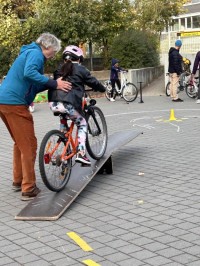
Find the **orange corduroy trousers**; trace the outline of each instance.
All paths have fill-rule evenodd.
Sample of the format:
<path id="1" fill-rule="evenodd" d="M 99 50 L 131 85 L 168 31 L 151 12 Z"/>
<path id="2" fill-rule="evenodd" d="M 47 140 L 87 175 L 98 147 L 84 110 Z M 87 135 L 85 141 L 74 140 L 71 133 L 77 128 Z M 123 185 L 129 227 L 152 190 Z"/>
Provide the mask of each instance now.
<path id="1" fill-rule="evenodd" d="M 5 124 L 14 142 L 13 153 L 13 183 L 21 184 L 22 192 L 26 192 L 31 191 L 34 187 L 36 183 L 35 171 L 34 167 L 35 165 L 37 145 L 37 140 L 35 136 L 33 118 L 28 109 L 28 106 L 22 105 L 0 105 L 0 116 Z"/>

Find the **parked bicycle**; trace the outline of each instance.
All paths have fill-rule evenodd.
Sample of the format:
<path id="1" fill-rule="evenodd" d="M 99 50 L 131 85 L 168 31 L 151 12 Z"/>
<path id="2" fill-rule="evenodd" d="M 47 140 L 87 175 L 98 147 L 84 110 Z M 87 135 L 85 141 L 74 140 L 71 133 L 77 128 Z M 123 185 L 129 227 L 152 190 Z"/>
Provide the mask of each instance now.
<path id="1" fill-rule="evenodd" d="M 52 130 L 47 133 L 42 140 L 39 152 L 39 167 L 41 176 L 43 181 L 47 188 L 51 190 L 56 192 L 61 191 L 65 187 L 68 182 L 70 178 L 71 172 L 73 166 L 72 162 L 72 158 L 77 155 L 78 139 L 78 132 L 77 128 L 71 120 L 67 118 L 65 114 L 59 113 L 55 114 L 59 116 L 60 120 L 61 130 Z M 98 160 L 102 158 L 106 150 L 108 138 L 107 127 L 105 118 L 102 111 L 99 107 L 95 106 L 97 100 L 91 99 L 88 104 L 86 98 L 87 94 L 83 100 L 83 111 L 85 115 L 88 125 L 88 131 L 86 141 L 86 147 L 89 154 L 93 159 Z"/>
<path id="2" fill-rule="evenodd" d="M 119 89 L 116 84 L 115 87 L 113 94 L 113 98 L 116 98 L 116 96 L 120 96 L 119 97 L 124 99 L 127 102 L 132 102 L 137 98 L 138 94 L 138 89 L 133 83 L 129 82 L 127 82 L 127 76 L 126 78 L 127 72 L 128 71 L 122 71 L 120 72 L 121 76 L 121 86 Z M 111 82 L 110 80 L 106 80 L 104 85 L 106 88 L 106 90 L 105 95 L 108 100 L 110 100 L 111 96 L 112 87 Z"/>
<path id="3" fill-rule="evenodd" d="M 179 81 L 179 86 L 177 88 L 177 94 L 181 91 L 187 90 L 186 89 L 187 85 L 190 83 L 188 83 L 188 79 L 187 77 L 191 74 L 188 72 L 184 72 L 182 76 Z M 166 96 L 168 96 L 169 98 L 170 94 L 170 73 L 166 73 L 166 76 L 168 76 L 168 80 L 167 84 L 165 88 Z"/>

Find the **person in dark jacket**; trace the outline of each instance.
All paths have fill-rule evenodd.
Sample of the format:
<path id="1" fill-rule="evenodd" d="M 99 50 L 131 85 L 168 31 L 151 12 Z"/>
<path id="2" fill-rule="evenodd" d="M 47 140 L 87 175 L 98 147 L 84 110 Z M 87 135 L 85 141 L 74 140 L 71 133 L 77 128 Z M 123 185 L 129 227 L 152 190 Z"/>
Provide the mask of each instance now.
<path id="1" fill-rule="evenodd" d="M 96 91 L 105 92 L 105 88 L 95 77 L 91 76 L 90 71 L 80 64 L 83 59 L 83 53 L 80 47 L 72 45 L 65 47 L 63 54 L 63 58 L 65 63 L 54 73 L 54 78 L 62 77 L 62 79 L 68 81 L 72 84 L 72 88 L 68 93 L 61 91 L 53 90 L 49 90 L 48 95 L 49 106 L 53 112 L 57 112 L 66 113 L 67 117 L 74 121 L 78 128 L 78 151 L 77 156 L 75 160 L 77 162 L 87 164 L 89 167 L 91 164 L 90 160 L 86 157 L 86 149 L 85 145 L 87 129 L 87 123 L 82 113 L 82 100 L 84 95 L 85 89 L 85 85 L 90 87 Z"/>
<path id="2" fill-rule="evenodd" d="M 191 78 L 192 82 L 194 79 L 194 77 L 197 71 L 197 69 L 200 69 L 200 52 L 199 50 L 196 54 L 195 59 L 193 66 L 193 68 Z M 197 101 L 195 102 L 199 104 L 200 102 L 200 86 L 198 89 Z M 199 81 L 200 79 L 200 70 L 199 72 Z"/>
<path id="3" fill-rule="evenodd" d="M 123 70 L 126 70 L 120 67 L 119 66 L 119 60 L 113 58 L 111 62 L 111 64 L 110 79 L 112 88 L 111 93 L 110 101 L 114 102 L 115 100 L 116 99 L 112 96 L 114 96 L 114 92 L 116 84 L 117 84 L 117 85 L 120 90 L 121 86 L 121 83 L 119 77 L 119 72 Z"/>
<path id="4" fill-rule="evenodd" d="M 170 77 L 170 94 L 173 102 L 183 102 L 183 100 L 178 97 L 177 90 L 179 83 L 180 76 L 183 71 L 182 64 L 182 57 L 179 52 L 180 49 L 182 45 L 182 41 L 181 40 L 177 40 L 175 43 L 175 47 L 171 47 L 169 51 L 169 65 L 168 70 Z"/>
<path id="5" fill-rule="evenodd" d="M 46 90 L 47 88 L 52 89 L 68 90 L 72 87 L 69 82 L 59 79 L 55 81 L 43 75 L 43 70 L 45 61 L 54 57 L 61 47 L 61 41 L 53 35 L 49 33 L 42 33 L 36 41 L 27 45 L 23 45 L 18 56 L 11 67 L 0 87 L 0 116 L 7 128 L 14 142 L 13 153 L 13 182 L 12 187 L 14 191 L 22 191 L 22 200 L 31 200 L 41 191 L 36 185 L 36 178 L 34 169 L 36 156 L 37 144 L 37 140 L 35 135 L 33 117 L 28 108 L 33 101 L 38 92 Z"/>

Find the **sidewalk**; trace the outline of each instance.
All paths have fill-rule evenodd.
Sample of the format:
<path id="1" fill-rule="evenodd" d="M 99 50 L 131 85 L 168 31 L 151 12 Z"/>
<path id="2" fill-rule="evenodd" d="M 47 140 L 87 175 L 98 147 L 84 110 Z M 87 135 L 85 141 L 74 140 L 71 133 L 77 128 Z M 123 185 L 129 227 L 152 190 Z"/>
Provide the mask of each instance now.
<path id="1" fill-rule="evenodd" d="M 146 96 L 160 96 L 160 95 L 164 96 L 165 94 L 165 83 L 164 85 L 165 79 L 164 74 L 162 75 L 157 79 L 153 81 L 153 82 L 146 86 L 145 87 L 143 90 L 143 95 Z"/>
<path id="2" fill-rule="evenodd" d="M 11 191 L 12 175 L 12 142 L 1 120 L 0 123 L 0 233 L 0 265 L 13 266 L 42 266 L 51 265 L 66 266 L 93 265 L 110 266 L 200 266 L 200 184 L 198 159 L 200 155 L 199 139 L 200 125 L 200 107 L 183 92 L 179 96 L 184 99 L 184 103 L 173 103 L 165 96 L 164 87 L 161 88 L 162 77 L 143 91 L 143 103 L 139 104 L 139 97 L 135 102 L 128 104 L 122 99 L 118 99 L 113 104 L 104 98 L 97 99 L 97 103 L 102 109 L 106 117 L 109 135 L 115 132 L 126 130 L 142 130 L 143 134 L 121 148 L 112 155 L 114 175 L 97 175 L 81 193 L 75 201 L 58 221 L 17 221 L 13 219 L 27 203 L 20 200 L 20 193 Z M 47 103 L 36 104 L 36 110 L 33 114 L 34 118 L 36 135 L 38 139 L 38 148 L 45 133 L 51 129 L 58 128 L 58 118 L 53 116 L 49 110 Z M 75 231 L 93 250 L 86 251 L 66 234 Z M 37 159 L 36 166 L 37 182 L 43 192 L 45 188 L 40 178 Z M 174 120 L 170 119 L 171 110 L 174 110 Z"/>

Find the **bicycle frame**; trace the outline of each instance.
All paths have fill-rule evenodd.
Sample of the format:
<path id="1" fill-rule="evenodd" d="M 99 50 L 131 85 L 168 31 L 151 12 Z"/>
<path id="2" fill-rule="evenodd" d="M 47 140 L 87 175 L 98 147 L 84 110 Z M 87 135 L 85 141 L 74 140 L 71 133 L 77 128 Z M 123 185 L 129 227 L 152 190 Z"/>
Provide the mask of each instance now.
<path id="1" fill-rule="evenodd" d="M 116 84 L 115 87 L 115 88 L 118 94 L 121 94 L 122 90 L 122 88 L 126 85 L 127 81 L 127 79 L 125 75 L 127 72 L 128 71 L 122 71 L 120 72 L 121 80 L 120 78 L 121 82 L 121 86 L 119 89 Z"/>
<path id="2" fill-rule="evenodd" d="M 74 130 L 74 123 L 72 120 L 70 127 L 68 127 L 67 120 L 68 119 L 65 119 L 61 118 L 61 124 L 65 124 L 63 125 L 67 126 L 67 132 L 64 133 L 64 136 L 67 141 L 66 140 L 65 146 L 61 155 L 60 158 L 61 161 L 65 161 L 72 157 L 77 153 L 78 141 L 78 131 L 76 128 L 75 137 L 74 139 L 72 135 Z M 45 152 L 44 159 L 45 163 L 48 164 L 53 156 L 54 153 L 58 148 L 62 140 L 60 140 L 54 147 L 51 152 L 48 152 L 48 151 L 50 147 L 51 143 Z M 69 155 L 66 155 L 68 148 L 70 146 L 72 150 Z"/>
<path id="3" fill-rule="evenodd" d="M 65 114 L 59 112 L 53 114 L 60 117 L 60 130 L 56 129 L 51 130 L 46 133 L 42 141 L 40 146 L 39 157 L 39 166 L 42 179 L 45 185 L 51 190 L 57 192 L 62 190 L 66 185 L 69 181 L 73 165 L 73 157 L 77 155 L 79 143 L 78 138 L 78 132 L 79 128 L 76 124 L 76 122 L 73 118 L 73 121 Z M 102 111 L 99 107 L 95 106 L 96 102 L 94 99 L 90 99 L 89 103 L 88 105 L 84 96 L 82 106 L 88 126 L 88 128 L 85 145 L 88 153 L 92 159 L 97 160 L 101 159 L 104 154 L 106 150 L 108 137 L 106 121 Z M 81 163 L 80 167 L 81 166 L 90 166 L 90 164 L 86 164 L 81 161 L 77 161 Z M 74 163 L 77 162 L 75 158 Z"/>

